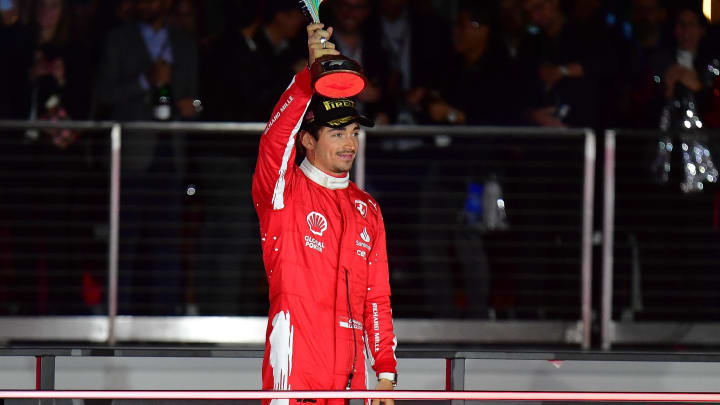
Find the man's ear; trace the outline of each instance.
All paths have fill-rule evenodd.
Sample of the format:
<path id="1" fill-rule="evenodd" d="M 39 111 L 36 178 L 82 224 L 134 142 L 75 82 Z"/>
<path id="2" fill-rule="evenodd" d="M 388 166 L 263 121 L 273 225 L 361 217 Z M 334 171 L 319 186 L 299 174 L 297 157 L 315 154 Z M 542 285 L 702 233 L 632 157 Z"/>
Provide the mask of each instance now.
<path id="1" fill-rule="evenodd" d="M 300 132 L 300 137 L 301 143 L 306 150 L 306 151 L 310 150 L 314 150 L 315 144 L 316 146 L 316 141 L 312 135 L 308 132 L 304 130 Z"/>

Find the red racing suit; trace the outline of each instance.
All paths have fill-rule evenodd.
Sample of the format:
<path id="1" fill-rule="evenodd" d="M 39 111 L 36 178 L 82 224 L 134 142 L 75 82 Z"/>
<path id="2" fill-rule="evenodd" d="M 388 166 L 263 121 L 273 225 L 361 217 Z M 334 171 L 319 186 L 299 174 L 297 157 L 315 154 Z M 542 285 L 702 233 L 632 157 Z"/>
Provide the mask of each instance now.
<path id="1" fill-rule="evenodd" d="M 295 164 L 295 139 L 312 96 L 310 70 L 306 69 L 296 75 L 276 106 L 261 138 L 258 159 L 253 179 L 252 196 L 259 219 L 264 264 L 269 287 L 270 306 L 262 374 L 264 390 L 343 390 L 350 384 L 351 389 L 364 390 L 370 386 L 365 361 L 367 357 L 376 373 L 396 373 L 395 349 L 397 341 L 393 331 L 384 222 L 376 200 L 349 181 L 348 175 L 339 178 L 324 173 L 305 160 L 301 165 Z M 273 400 L 273 404 L 295 405 L 303 400 Z"/>

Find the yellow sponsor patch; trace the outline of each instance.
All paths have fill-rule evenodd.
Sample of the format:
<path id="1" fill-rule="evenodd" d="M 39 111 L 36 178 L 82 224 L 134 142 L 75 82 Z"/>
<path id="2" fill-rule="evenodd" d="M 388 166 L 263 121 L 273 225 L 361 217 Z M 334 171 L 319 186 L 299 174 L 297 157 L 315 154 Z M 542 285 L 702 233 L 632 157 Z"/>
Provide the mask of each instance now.
<path id="1" fill-rule="evenodd" d="M 354 101 L 345 99 L 341 99 L 339 100 L 331 100 L 325 101 L 322 103 L 326 111 L 329 111 L 336 108 L 349 107 L 353 107 L 353 109 L 355 105 Z"/>
<path id="2" fill-rule="evenodd" d="M 343 126 L 352 121 L 356 119 L 356 118 L 352 116 L 348 116 L 346 117 L 340 118 L 327 122 L 328 126 L 336 127 Z"/>

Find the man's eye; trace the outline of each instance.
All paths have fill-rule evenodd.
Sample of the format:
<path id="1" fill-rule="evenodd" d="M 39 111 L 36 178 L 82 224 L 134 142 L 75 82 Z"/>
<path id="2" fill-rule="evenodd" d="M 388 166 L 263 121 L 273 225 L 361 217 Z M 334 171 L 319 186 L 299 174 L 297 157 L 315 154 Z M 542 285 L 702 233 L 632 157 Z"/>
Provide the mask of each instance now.
<path id="1" fill-rule="evenodd" d="M 355 132 L 357 133 L 353 133 L 354 138 L 355 137 L 359 137 L 360 133 L 359 135 L 359 132 Z"/>

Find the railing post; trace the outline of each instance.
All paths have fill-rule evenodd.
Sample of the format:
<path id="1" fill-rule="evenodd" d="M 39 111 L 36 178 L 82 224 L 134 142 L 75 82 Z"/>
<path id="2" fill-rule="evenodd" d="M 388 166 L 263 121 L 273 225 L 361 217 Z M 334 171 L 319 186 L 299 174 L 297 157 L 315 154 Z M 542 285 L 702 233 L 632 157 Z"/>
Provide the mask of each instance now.
<path id="1" fill-rule="evenodd" d="M 592 295 L 592 240 L 594 208 L 595 171 L 596 153 L 596 137 L 593 131 L 587 129 L 585 137 L 584 177 L 583 186 L 582 242 L 581 251 L 582 258 L 581 265 L 581 309 L 583 330 L 582 331 L 582 349 L 589 349 L 591 345 Z"/>
<path id="2" fill-rule="evenodd" d="M 359 132 L 359 144 L 356 158 L 354 166 L 355 174 L 355 182 L 358 187 L 363 190 L 365 189 L 366 177 L 366 147 L 367 133 L 365 129 L 361 128 Z"/>
<path id="3" fill-rule="evenodd" d="M 451 386 L 450 388 L 454 391 L 463 391 L 465 388 L 464 384 L 465 380 L 465 358 L 454 358 L 450 360 L 451 365 L 451 369 L 450 380 Z M 466 401 L 462 400 L 451 400 L 451 405 L 464 405 Z"/>
<path id="4" fill-rule="evenodd" d="M 36 390 L 55 390 L 55 356 L 49 356 L 41 355 L 36 357 Z M 38 405 L 51 405 L 55 403 L 55 399 L 38 399 Z"/>
<path id="5" fill-rule="evenodd" d="M 116 334 L 115 327 L 118 308 L 118 276 L 119 254 L 119 225 L 120 203 L 120 169 L 121 147 L 121 127 L 119 123 L 115 123 L 112 127 L 111 132 L 111 160 L 110 183 L 109 215 L 108 262 L 108 344 L 113 345 L 116 343 Z"/>
<path id="6" fill-rule="evenodd" d="M 601 328 L 602 350 L 609 350 L 613 339 L 612 327 L 613 267 L 614 229 L 615 185 L 616 132 L 613 130 L 607 130 L 605 136 L 604 192 L 603 225 L 602 270 L 602 295 Z"/>

